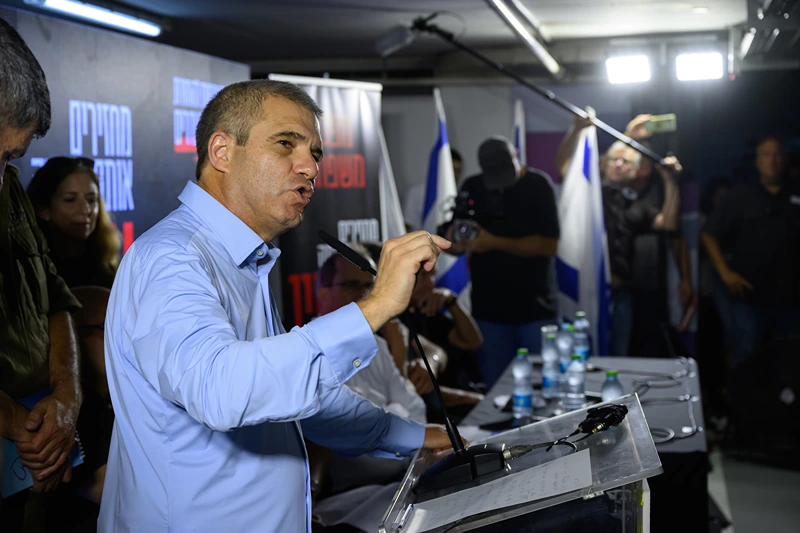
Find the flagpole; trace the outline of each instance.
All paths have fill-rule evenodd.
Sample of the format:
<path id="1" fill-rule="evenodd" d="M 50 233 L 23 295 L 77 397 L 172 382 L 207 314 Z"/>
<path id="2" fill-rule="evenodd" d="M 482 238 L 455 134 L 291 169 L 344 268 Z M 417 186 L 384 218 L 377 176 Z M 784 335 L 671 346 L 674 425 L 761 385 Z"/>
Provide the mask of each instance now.
<path id="1" fill-rule="evenodd" d="M 501 73 L 509 77 L 560 107 L 581 118 L 590 120 L 595 126 L 656 162 L 660 164 L 665 164 L 664 159 L 656 153 L 612 127 L 596 117 L 591 117 L 583 110 L 569 102 L 557 96 L 553 92 L 528 81 L 514 71 L 507 68 L 501 63 L 488 57 L 458 41 L 453 34 L 440 28 L 434 24 L 429 23 L 430 17 L 425 18 L 421 17 L 413 21 L 413 30 L 428 32 L 438 36 L 452 45 L 481 61 Z"/>

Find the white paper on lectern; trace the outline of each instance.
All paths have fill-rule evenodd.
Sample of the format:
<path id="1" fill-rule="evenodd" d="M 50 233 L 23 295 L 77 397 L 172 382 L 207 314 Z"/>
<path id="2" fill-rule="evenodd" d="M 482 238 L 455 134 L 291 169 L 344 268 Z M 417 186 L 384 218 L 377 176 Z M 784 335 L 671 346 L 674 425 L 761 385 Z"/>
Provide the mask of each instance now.
<path id="1" fill-rule="evenodd" d="M 589 449 L 581 451 L 517 473 L 501 478 L 480 486 L 464 490 L 416 505 L 408 525 L 403 531 L 409 533 L 416 533 L 433 529 L 477 514 L 546 498 L 589 487 L 592 481 L 590 456 Z"/>

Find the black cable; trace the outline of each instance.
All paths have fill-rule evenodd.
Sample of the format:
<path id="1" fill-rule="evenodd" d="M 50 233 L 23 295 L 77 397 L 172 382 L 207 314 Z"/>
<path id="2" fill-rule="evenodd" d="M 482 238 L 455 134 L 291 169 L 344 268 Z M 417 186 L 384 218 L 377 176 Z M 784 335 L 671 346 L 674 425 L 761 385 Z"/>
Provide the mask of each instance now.
<path id="1" fill-rule="evenodd" d="M 640 397 L 640 403 L 644 406 L 648 404 L 688 402 L 688 414 L 691 430 L 687 433 L 678 433 L 671 428 L 654 426 L 649 428 L 655 444 L 665 444 L 672 441 L 690 438 L 699 432 L 694 411 L 694 398 L 688 385 L 689 369 L 685 368 L 676 375 L 642 371 L 618 371 L 621 373 L 660 378 L 655 380 L 634 380 L 635 391 Z M 641 398 L 645 394 L 652 388 L 667 389 L 682 385 L 685 394 L 675 397 Z M 683 359 L 684 365 L 689 361 Z"/>

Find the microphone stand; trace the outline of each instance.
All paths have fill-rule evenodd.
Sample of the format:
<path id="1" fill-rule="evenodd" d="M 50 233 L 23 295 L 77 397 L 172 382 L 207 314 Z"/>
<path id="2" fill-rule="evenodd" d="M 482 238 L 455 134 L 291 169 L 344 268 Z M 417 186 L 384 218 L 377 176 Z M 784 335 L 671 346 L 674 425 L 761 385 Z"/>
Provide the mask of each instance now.
<path id="1" fill-rule="evenodd" d="M 504 444 L 482 444 L 465 447 L 457 428 L 447 412 L 439 384 L 433 372 L 413 324 L 409 318 L 408 323 L 409 331 L 425 364 L 444 416 L 446 430 L 454 452 L 431 466 L 417 479 L 412 489 L 414 493 L 418 495 L 470 482 L 487 475 L 504 470 L 506 462 Z M 352 264 L 361 270 L 377 276 L 377 273 L 367 260 L 324 230 L 318 230 L 318 236 Z"/>
<path id="2" fill-rule="evenodd" d="M 488 57 L 458 41 L 453 34 L 429 22 L 437 13 L 432 15 L 418 18 L 413 22 L 412 29 L 418 32 L 425 32 L 433 34 L 439 37 L 455 47 L 474 57 L 500 73 L 514 80 L 521 85 L 544 97 L 561 108 L 581 118 L 590 120 L 595 126 L 656 162 L 663 165 L 666 161 L 656 153 L 612 127 L 596 117 L 591 117 L 588 113 L 569 102 L 559 97 L 552 92 L 528 81 L 520 75 L 504 66 L 503 64 Z"/>

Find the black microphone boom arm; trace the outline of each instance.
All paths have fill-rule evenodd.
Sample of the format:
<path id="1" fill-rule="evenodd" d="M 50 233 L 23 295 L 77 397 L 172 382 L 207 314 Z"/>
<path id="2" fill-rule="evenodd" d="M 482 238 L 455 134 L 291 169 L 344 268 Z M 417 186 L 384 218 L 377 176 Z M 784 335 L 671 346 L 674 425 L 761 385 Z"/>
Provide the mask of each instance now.
<path id="1" fill-rule="evenodd" d="M 446 431 L 454 452 L 430 467 L 416 482 L 413 490 L 417 495 L 470 482 L 482 476 L 505 469 L 504 444 L 485 444 L 465 447 L 456 425 L 452 421 L 447 412 L 442 393 L 411 320 L 409 320 L 408 325 L 410 333 L 422 358 L 434 386 L 435 393 L 440 404 L 444 417 Z M 360 270 L 377 275 L 370 262 L 333 236 L 323 230 L 319 230 L 317 236 Z"/>
<path id="2" fill-rule="evenodd" d="M 418 32 L 425 32 L 433 34 L 484 63 L 500 73 L 514 80 L 525 87 L 542 96 L 554 104 L 581 118 L 590 119 L 595 126 L 659 164 L 665 164 L 664 159 L 656 153 L 612 127 L 596 117 L 589 116 L 587 112 L 559 97 L 553 92 L 528 81 L 516 72 L 507 68 L 503 64 L 488 57 L 458 41 L 453 34 L 431 23 L 432 16 L 416 18 L 411 28 Z"/>

